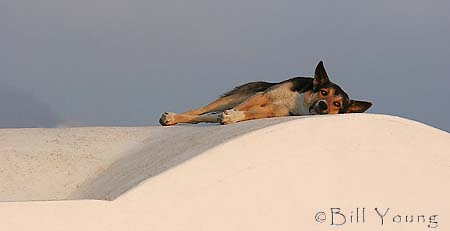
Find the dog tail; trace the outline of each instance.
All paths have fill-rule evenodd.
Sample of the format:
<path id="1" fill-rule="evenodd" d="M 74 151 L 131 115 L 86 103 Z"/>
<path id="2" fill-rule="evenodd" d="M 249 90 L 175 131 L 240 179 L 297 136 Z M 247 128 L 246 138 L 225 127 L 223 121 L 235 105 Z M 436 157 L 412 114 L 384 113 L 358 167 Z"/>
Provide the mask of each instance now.
<path id="1" fill-rule="evenodd" d="M 255 93 L 264 91 L 272 86 L 276 84 L 277 83 L 272 83 L 260 81 L 256 82 L 252 82 L 239 86 L 228 92 L 224 93 L 221 97 L 224 97 L 234 95 L 250 95 L 255 94 Z"/>

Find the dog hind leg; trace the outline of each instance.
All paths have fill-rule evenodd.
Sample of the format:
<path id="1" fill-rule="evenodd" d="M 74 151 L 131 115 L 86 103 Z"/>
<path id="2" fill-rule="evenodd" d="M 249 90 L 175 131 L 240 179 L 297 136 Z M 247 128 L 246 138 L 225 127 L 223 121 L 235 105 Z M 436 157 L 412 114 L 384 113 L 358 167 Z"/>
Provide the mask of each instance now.
<path id="1" fill-rule="evenodd" d="M 228 109 L 232 108 L 246 100 L 249 96 L 235 94 L 233 95 L 225 96 L 220 98 L 209 104 L 203 107 L 195 109 L 179 114 L 174 113 L 170 112 L 165 112 L 161 117 L 159 121 L 162 126 L 168 126 L 175 125 L 179 123 L 195 123 L 206 122 L 211 123 L 218 122 L 218 114 L 209 115 L 205 115 L 206 113 L 217 112 L 222 112 Z"/>
<path id="2" fill-rule="evenodd" d="M 241 103 L 246 100 L 250 96 L 240 95 L 230 95 L 228 96 L 222 97 L 205 106 L 182 113 L 183 114 L 195 115 L 199 115 L 212 112 L 221 112 L 225 110 L 230 109 Z"/>
<path id="3" fill-rule="evenodd" d="M 233 108 L 241 104 L 254 96 L 259 94 L 275 84 L 276 83 L 258 82 L 253 82 L 246 84 L 242 85 L 226 93 L 221 97 L 206 106 L 184 112 L 185 113 L 178 114 L 167 112 L 162 115 L 159 121 L 161 125 L 165 126 L 174 125 L 178 123 L 188 123 L 211 122 L 218 122 L 218 115 L 214 115 L 208 116 L 203 114 L 214 112 L 222 112 L 229 109 Z"/>

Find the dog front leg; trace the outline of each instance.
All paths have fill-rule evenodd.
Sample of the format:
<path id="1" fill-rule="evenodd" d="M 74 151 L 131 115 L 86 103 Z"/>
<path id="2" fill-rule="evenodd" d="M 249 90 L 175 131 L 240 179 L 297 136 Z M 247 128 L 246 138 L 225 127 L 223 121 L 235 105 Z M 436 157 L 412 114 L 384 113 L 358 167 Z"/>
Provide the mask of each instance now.
<path id="1" fill-rule="evenodd" d="M 161 125 L 166 126 L 177 125 L 175 124 L 182 123 L 194 123 L 192 124 L 204 122 L 205 123 L 215 123 L 219 122 L 219 114 L 208 114 L 202 115 L 196 116 L 198 115 L 181 114 L 177 114 L 169 112 L 165 112 L 161 117 L 159 121 Z"/>
<path id="2" fill-rule="evenodd" d="M 243 121 L 257 119 L 276 117 L 285 116 L 289 116 L 289 111 L 286 107 L 278 105 L 267 105 L 263 106 L 254 106 L 245 111 L 241 111 L 234 109 L 227 110 L 222 113 L 219 118 L 221 124 L 225 124 L 224 125 L 238 122 Z"/>

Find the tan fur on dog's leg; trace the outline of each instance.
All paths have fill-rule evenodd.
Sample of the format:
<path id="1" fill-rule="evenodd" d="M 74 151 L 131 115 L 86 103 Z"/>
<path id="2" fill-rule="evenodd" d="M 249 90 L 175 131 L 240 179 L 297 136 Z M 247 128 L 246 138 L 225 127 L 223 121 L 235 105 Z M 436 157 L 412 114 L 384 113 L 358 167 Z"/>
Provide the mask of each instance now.
<path id="1" fill-rule="evenodd" d="M 246 111 L 253 107 L 258 106 L 262 106 L 268 103 L 269 101 L 268 97 L 262 92 L 258 93 L 257 93 L 240 104 L 234 107 L 233 109 L 239 111 Z"/>
<path id="2" fill-rule="evenodd" d="M 289 110 L 287 107 L 280 105 L 268 104 L 270 105 L 260 106 L 256 106 L 251 108 L 247 111 L 245 113 L 245 120 L 259 119 L 264 118 L 278 117 L 283 116 L 288 116 L 289 114 Z"/>
<path id="3" fill-rule="evenodd" d="M 231 96 L 222 97 L 205 106 L 182 113 L 182 114 L 195 115 L 201 115 L 206 113 L 215 112 L 222 112 L 228 109 L 230 109 L 243 102 L 248 98 L 248 96 L 230 95 Z"/>

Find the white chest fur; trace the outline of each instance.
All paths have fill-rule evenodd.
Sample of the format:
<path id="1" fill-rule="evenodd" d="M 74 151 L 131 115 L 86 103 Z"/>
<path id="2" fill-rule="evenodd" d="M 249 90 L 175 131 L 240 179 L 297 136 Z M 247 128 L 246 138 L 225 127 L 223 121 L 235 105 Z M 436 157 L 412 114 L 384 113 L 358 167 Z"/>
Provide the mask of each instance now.
<path id="1" fill-rule="evenodd" d="M 295 92 L 295 103 L 291 111 L 292 114 L 297 115 L 309 115 L 309 105 L 307 101 L 306 103 L 305 97 L 305 93 L 301 93 Z"/>

